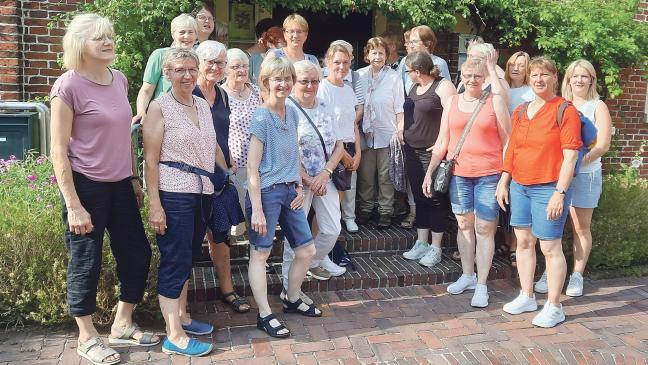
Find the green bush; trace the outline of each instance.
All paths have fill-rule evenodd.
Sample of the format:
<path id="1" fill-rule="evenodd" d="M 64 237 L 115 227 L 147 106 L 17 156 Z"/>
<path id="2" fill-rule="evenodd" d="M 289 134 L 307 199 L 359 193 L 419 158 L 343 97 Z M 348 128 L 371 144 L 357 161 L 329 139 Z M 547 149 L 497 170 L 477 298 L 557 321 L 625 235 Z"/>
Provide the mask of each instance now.
<path id="1" fill-rule="evenodd" d="M 6 161 L 0 159 L 0 323 L 8 325 L 25 321 L 46 324 L 58 323 L 69 320 L 66 302 L 66 271 L 68 256 L 63 237 L 64 228 L 61 216 L 61 202 L 51 162 L 44 156 L 30 154 L 22 162 L 12 158 Z M 119 291 L 114 259 L 106 241 L 103 252 L 103 267 L 97 295 L 98 308 L 94 319 L 99 323 L 107 323 L 112 319 Z M 159 253 L 154 249 L 147 291 L 139 312 L 153 313 L 158 304 L 154 297 Z M 147 231 L 150 242 L 154 243 L 154 235 Z"/>
<path id="2" fill-rule="evenodd" d="M 617 271 L 648 264 L 648 180 L 639 177 L 636 168 L 626 167 L 624 172 L 604 177 L 603 190 L 598 207 L 595 211 L 592 223 L 593 247 L 587 268 L 593 272 L 610 270 Z"/>

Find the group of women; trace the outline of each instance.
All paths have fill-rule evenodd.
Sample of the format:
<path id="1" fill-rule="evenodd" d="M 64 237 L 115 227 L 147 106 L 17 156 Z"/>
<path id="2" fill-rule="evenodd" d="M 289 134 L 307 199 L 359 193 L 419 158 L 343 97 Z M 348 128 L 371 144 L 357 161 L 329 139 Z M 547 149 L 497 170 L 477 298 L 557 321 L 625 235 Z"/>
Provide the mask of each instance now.
<path id="1" fill-rule="evenodd" d="M 151 253 L 139 211 L 143 203 L 142 180 L 135 172 L 130 143 L 130 121 L 142 122 L 150 225 L 155 232 L 160 255 L 157 292 L 167 331 L 161 349 L 167 353 L 198 357 L 210 353 L 213 345 L 188 336 L 211 334 L 213 325 L 192 319 L 187 309 L 187 292 L 192 263 L 206 234 L 225 302 L 238 312 L 248 312 L 251 305 L 234 291 L 229 263 L 229 228 L 245 221 L 250 242 L 249 281 L 258 310 L 257 327 L 274 337 L 289 337 L 290 331 L 273 314 L 267 300 L 266 264 L 278 224 L 284 233 L 282 311 L 316 317 L 322 312 L 300 288 L 307 273 L 322 281 L 347 271 L 328 258 L 344 223 L 351 233 L 369 221 L 376 206 L 379 213 L 378 228 L 390 226 L 395 188 L 390 176 L 393 144 L 402 146 L 409 193 L 419 239 L 404 257 L 430 267 L 441 260 L 441 241 L 450 208 L 457 218 L 463 275 L 447 289 L 454 295 L 473 288 L 472 306 L 488 306 L 487 280 L 492 260 L 499 209 L 510 211 L 510 225 L 514 226 L 522 291 L 504 310 L 513 314 L 537 310 L 534 291 L 535 243 L 538 238 L 548 266 L 535 291 L 549 293 L 547 303 L 532 323 L 549 328 L 564 320 L 559 298 L 566 272 L 560 237 L 569 212 L 575 229 L 575 265 L 566 294 L 582 295 L 582 275 L 591 246 L 589 224 L 601 190 L 601 157 L 609 146 L 611 123 L 605 104 L 597 99 L 595 69 L 585 60 L 576 61 L 567 69 L 561 97 L 557 96 L 558 75 L 554 62 L 542 56 L 532 59 L 520 51 L 512 56 L 502 77 L 491 45 L 475 43 L 461 70 L 462 86 L 458 91 L 444 74 L 448 64 L 432 53 L 436 39 L 429 27 L 416 27 L 409 32 L 408 54 L 397 72 L 387 62 L 393 47 L 380 37 L 371 38 L 364 49 L 365 67 L 352 74 L 353 48 L 345 41 L 333 41 L 325 56 L 327 75 L 324 79 L 316 58 L 302 51 L 309 29 L 304 18 L 294 13 L 283 22 L 283 41 L 261 34 L 263 56 L 255 79 L 250 78 L 251 57 L 245 52 L 208 39 L 214 12 L 203 6 L 192 16 L 182 14 L 171 22 L 173 46 L 154 51 L 149 60 L 133 117 L 127 95 L 128 83 L 123 74 L 110 67 L 115 58 L 112 23 L 97 14 L 78 15 L 69 25 L 63 42 L 65 71 L 52 88 L 52 157 L 64 204 L 65 238 L 71 256 L 68 268 L 68 305 L 79 327 L 78 354 L 96 364 L 119 363 L 119 354 L 102 341 L 92 323 L 104 233 L 107 229 L 120 283 L 120 299 L 108 342 L 153 346 L 163 339 L 138 327 L 132 320 L 133 307 L 143 298 Z M 578 110 L 595 122 L 599 133 L 595 146 L 590 146 L 575 177 L 574 170 L 582 144 Z M 447 195 L 433 191 L 434 171 L 446 159 L 456 164 Z M 359 205 L 355 218 L 356 180 Z M 315 214 L 312 222 L 307 218 L 311 207 Z"/>

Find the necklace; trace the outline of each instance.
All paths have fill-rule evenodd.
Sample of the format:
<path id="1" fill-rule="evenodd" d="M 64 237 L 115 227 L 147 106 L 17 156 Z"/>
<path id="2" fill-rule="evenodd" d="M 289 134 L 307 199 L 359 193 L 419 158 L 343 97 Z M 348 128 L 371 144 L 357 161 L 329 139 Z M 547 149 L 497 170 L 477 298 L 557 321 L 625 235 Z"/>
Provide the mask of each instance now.
<path id="1" fill-rule="evenodd" d="M 190 105 L 183 103 L 176 98 L 172 90 L 171 92 L 170 92 L 174 100 L 178 103 L 184 106 L 189 107 L 194 107 L 195 105 L 195 100 L 192 95 L 192 104 Z"/>
<path id="2" fill-rule="evenodd" d="M 242 89 L 241 90 L 237 90 L 237 89 L 226 84 L 227 88 L 231 90 L 238 98 L 242 98 L 244 93 L 246 89 L 246 85 L 244 84 Z"/>
<path id="3" fill-rule="evenodd" d="M 463 92 L 462 95 L 462 99 L 463 97 L 464 101 L 469 102 L 473 102 L 477 100 L 479 99 L 475 97 L 473 97 L 472 100 L 468 100 L 466 97 L 466 92 Z"/>

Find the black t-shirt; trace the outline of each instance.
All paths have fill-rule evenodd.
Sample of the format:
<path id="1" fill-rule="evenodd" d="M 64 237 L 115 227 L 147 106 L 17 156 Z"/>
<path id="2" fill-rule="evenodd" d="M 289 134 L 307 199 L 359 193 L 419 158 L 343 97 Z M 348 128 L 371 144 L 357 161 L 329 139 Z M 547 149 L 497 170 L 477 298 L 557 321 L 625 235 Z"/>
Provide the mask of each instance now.
<path id="1" fill-rule="evenodd" d="M 436 79 L 423 95 L 417 95 L 416 91 L 420 85 L 415 83 L 407 96 L 404 103 L 404 139 L 407 145 L 413 148 L 428 148 L 434 144 L 439 133 L 443 109 L 440 98 L 436 92 L 436 89 L 443 78 Z"/>
<path id="2" fill-rule="evenodd" d="M 230 154 L 228 145 L 230 117 L 230 110 L 228 97 L 226 92 L 217 85 L 215 85 L 216 93 L 216 98 L 213 106 L 210 107 L 212 115 L 213 123 L 217 138 L 217 141 L 225 157 L 228 167 L 231 167 Z M 192 93 L 201 98 L 205 98 L 202 92 L 197 85 Z"/>

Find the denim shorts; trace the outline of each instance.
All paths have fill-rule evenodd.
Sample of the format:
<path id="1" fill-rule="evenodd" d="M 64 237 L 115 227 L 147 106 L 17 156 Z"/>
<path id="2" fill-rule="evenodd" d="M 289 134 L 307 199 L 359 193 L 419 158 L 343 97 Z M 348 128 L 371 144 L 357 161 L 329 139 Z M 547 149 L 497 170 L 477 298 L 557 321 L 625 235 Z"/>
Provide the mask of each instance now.
<path id="1" fill-rule="evenodd" d="M 474 212 L 477 217 L 483 220 L 490 221 L 494 221 L 498 219 L 499 207 L 495 195 L 497 184 L 501 174 L 494 174 L 492 175 L 477 177 L 470 177 L 452 176 L 449 187 L 449 195 L 453 213 L 457 215 L 461 215 Z"/>
<path id="2" fill-rule="evenodd" d="M 557 220 L 551 220 L 547 219 L 547 209 L 548 203 L 551 197 L 555 192 L 556 182 L 543 184 L 526 185 L 522 185 L 512 180 L 510 187 L 510 192 L 511 226 L 521 228 L 526 228 L 530 227 L 533 235 L 542 240 L 556 240 L 562 237 L 564 227 L 569 211 L 573 190 L 570 188 L 566 193 L 564 198 L 563 213 L 561 217 Z"/>
<path id="3" fill-rule="evenodd" d="M 265 188 L 261 189 L 261 199 L 266 222 L 267 232 L 265 236 L 262 236 L 252 229 L 249 230 L 249 240 L 252 247 L 258 251 L 270 251 L 272 247 L 274 237 L 277 224 L 280 226 L 291 247 L 294 249 L 313 242 L 311 231 L 305 214 L 303 209 L 292 209 L 290 205 L 297 195 L 294 184 L 278 183 Z M 250 223 L 252 218 L 252 207 L 248 191 L 246 198 L 246 214 Z"/>
<path id="4" fill-rule="evenodd" d="M 160 253 L 157 290 L 159 294 L 165 297 L 174 299 L 179 297 L 185 282 L 189 279 L 192 268 L 192 258 L 200 254 L 206 231 L 206 216 L 211 209 L 212 195 L 159 191 L 160 198 L 165 214 L 167 227 L 164 235 L 156 234 L 156 239 Z"/>
<path id="5" fill-rule="evenodd" d="M 591 172 L 582 172 L 577 174 L 573 179 L 571 184 L 571 188 L 573 191 L 572 206 L 576 208 L 597 208 L 602 189 L 602 169 L 598 169 Z"/>

